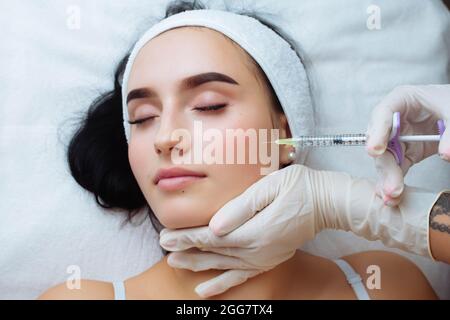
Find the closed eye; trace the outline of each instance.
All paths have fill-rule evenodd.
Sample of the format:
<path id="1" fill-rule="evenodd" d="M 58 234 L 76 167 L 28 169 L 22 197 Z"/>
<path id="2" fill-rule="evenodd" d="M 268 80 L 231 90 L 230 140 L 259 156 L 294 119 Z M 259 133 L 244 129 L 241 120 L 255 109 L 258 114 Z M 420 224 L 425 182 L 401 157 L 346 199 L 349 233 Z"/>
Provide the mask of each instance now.
<path id="1" fill-rule="evenodd" d="M 149 120 L 153 120 L 156 116 L 150 116 L 152 117 L 148 117 L 146 118 L 140 119 L 133 121 L 129 121 L 127 122 L 131 125 L 138 125 L 143 123 Z"/>
<path id="2" fill-rule="evenodd" d="M 217 105 L 213 105 L 209 106 L 199 107 L 194 108 L 194 110 L 201 112 L 216 111 L 222 109 L 228 105 L 226 104 L 219 104 Z M 131 125 L 138 125 L 143 123 L 149 120 L 153 120 L 156 116 L 152 116 L 146 118 L 140 119 L 133 121 L 129 121 L 127 122 Z"/>
<path id="3" fill-rule="evenodd" d="M 227 106 L 227 104 L 219 104 L 217 105 L 213 105 L 209 106 L 199 107 L 194 108 L 194 110 L 198 110 L 200 112 L 211 111 L 215 111 L 223 108 Z"/>

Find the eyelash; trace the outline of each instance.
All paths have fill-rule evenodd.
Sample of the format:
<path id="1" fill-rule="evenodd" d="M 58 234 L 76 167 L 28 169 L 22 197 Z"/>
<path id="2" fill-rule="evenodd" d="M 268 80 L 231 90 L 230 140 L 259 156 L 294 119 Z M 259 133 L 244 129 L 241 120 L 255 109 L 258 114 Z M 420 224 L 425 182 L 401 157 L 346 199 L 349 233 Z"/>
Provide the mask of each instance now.
<path id="1" fill-rule="evenodd" d="M 155 116 L 151 117 L 146 118 L 133 121 L 129 121 L 127 122 L 131 125 L 139 125 L 148 120 L 151 120 L 155 118 Z"/>
<path id="2" fill-rule="evenodd" d="M 198 110 L 199 112 L 212 111 L 216 111 L 223 108 L 227 106 L 227 104 L 216 104 L 218 105 L 213 105 L 209 106 L 201 107 L 194 108 L 194 110 Z"/>
<path id="3" fill-rule="evenodd" d="M 215 111 L 222 109 L 228 105 L 226 104 L 217 104 L 219 105 L 214 105 L 202 107 L 197 107 L 193 109 L 196 110 L 200 112 L 204 112 Z M 141 124 L 146 121 L 149 120 L 151 120 L 155 118 L 155 116 L 151 117 L 150 117 L 133 121 L 128 121 L 129 124 L 132 125 L 136 124 L 137 125 Z"/>

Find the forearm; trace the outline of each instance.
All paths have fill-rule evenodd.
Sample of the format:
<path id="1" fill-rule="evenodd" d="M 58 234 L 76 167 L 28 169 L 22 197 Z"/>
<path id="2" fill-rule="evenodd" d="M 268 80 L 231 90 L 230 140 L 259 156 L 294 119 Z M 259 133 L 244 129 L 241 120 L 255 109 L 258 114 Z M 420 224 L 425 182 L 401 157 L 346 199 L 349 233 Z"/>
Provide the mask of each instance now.
<path id="1" fill-rule="evenodd" d="M 430 257 L 429 236 L 429 225 L 428 218 L 431 206 L 437 201 L 438 193 L 412 187 L 405 186 L 401 203 L 395 207 L 386 206 L 381 198 L 375 194 L 375 184 L 367 179 L 351 177 L 349 174 L 328 172 L 323 174 L 327 183 L 320 183 L 319 187 L 326 188 L 326 196 L 321 197 L 322 206 L 316 206 L 320 213 L 320 218 L 315 220 L 322 228 L 330 228 L 350 231 L 369 240 L 381 240 L 386 246 L 397 248 L 420 255 Z"/>
<path id="2" fill-rule="evenodd" d="M 419 188 L 405 186 L 400 204 L 395 207 L 386 206 L 381 198 L 375 194 L 375 184 L 367 179 L 353 177 L 343 172 L 321 171 L 311 170 L 309 176 L 313 197 L 315 225 L 316 233 L 324 229 L 336 229 L 350 231 L 369 240 L 381 240 L 385 245 L 448 263 L 450 264 L 450 191 L 439 193 Z"/>
<path id="3" fill-rule="evenodd" d="M 446 191 L 441 194 L 431 210 L 429 217 L 429 237 L 431 253 L 434 259 L 450 264 L 450 191 Z"/>

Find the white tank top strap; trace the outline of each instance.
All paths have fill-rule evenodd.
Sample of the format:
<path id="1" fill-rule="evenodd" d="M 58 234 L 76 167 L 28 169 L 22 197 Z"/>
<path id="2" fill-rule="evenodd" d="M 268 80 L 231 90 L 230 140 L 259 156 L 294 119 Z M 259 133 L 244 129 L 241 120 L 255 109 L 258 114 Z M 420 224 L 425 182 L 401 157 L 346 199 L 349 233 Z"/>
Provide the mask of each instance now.
<path id="1" fill-rule="evenodd" d="M 111 284 L 113 284 L 114 292 L 114 299 L 117 300 L 126 300 L 125 288 L 124 281 L 116 281 Z"/>
<path id="2" fill-rule="evenodd" d="M 337 260 L 333 260 L 339 267 L 345 275 L 349 284 L 351 285 L 359 301 L 360 300 L 370 300 L 370 298 L 366 289 L 362 281 L 362 279 L 360 275 L 355 271 L 354 270 L 349 263 L 342 259 L 335 259 Z"/>

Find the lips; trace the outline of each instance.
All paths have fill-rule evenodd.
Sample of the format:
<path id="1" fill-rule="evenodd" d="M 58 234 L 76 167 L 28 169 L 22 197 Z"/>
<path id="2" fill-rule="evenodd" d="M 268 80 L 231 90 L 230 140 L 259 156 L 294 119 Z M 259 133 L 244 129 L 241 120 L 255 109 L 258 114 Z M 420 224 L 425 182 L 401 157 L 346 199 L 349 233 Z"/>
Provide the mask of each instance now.
<path id="1" fill-rule="evenodd" d="M 159 186 L 161 189 L 169 191 L 175 190 L 183 187 L 192 182 L 200 179 L 206 177 L 206 175 L 202 173 L 189 170 L 181 168 L 173 167 L 175 168 L 162 169 L 158 170 L 153 180 L 154 184 Z"/>

